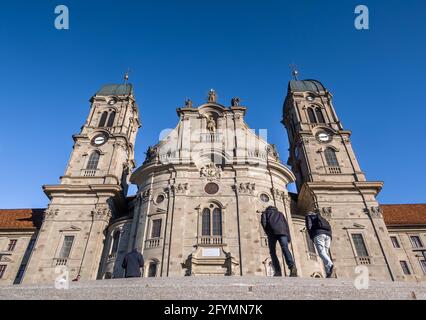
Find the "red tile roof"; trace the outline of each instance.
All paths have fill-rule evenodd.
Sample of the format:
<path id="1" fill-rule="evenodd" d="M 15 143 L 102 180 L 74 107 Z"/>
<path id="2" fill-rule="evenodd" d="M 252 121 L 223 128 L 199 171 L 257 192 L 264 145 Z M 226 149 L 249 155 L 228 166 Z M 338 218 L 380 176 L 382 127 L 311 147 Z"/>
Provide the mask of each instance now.
<path id="1" fill-rule="evenodd" d="M 386 225 L 426 225 L 426 204 L 388 204 L 379 206 L 383 209 L 383 217 Z M 0 209 L 0 230 L 11 229 L 31 229 L 40 228 L 42 222 L 44 211 L 46 209 Z"/>
<path id="2" fill-rule="evenodd" d="M 382 208 L 384 221 L 385 221 L 386 225 L 426 225 L 426 204 L 389 204 L 379 206 Z"/>
<path id="3" fill-rule="evenodd" d="M 41 227 L 44 211 L 46 209 L 0 209 L 0 230 L 11 229 L 22 229 L 26 230 L 31 229 L 37 229 Z"/>

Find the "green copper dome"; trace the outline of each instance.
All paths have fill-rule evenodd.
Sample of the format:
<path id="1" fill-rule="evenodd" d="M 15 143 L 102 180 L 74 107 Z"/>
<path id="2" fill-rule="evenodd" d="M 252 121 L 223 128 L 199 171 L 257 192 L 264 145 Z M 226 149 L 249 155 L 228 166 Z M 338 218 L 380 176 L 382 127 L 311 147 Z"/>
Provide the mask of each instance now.
<path id="1" fill-rule="evenodd" d="M 316 80 L 291 80 L 289 83 L 289 91 L 294 92 L 302 92 L 306 91 L 317 92 L 317 93 L 326 91 L 326 89 L 322 84 L 322 83 Z"/>
<path id="2" fill-rule="evenodd" d="M 102 88 L 95 94 L 98 95 L 108 96 L 111 95 L 128 95 L 133 94 L 133 88 L 132 84 L 109 84 L 102 86 Z"/>

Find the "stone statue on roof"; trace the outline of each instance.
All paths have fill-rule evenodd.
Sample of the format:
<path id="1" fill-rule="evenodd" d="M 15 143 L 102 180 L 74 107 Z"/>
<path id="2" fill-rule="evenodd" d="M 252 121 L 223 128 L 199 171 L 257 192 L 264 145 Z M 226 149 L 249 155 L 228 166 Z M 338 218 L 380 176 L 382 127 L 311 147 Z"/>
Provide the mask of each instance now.
<path id="1" fill-rule="evenodd" d="M 216 102 L 217 97 L 216 93 L 214 89 L 210 89 L 209 93 L 208 94 L 208 102 Z"/>
<path id="2" fill-rule="evenodd" d="M 192 108 L 193 104 L 191 99 L 187 98 L 186 97 L 185 103 L 185 107 L 188 108 Z"/>
<path id="3" fill-rule="evenodd" d="M 231 100 L 231 106 L 239 106 L 240 102 L 240 98 L 238 97 L 233 97 Z"/>
<path id="4" fill-rule="evenodd" d="M 144 162 L 148 162 L 152 160 L 156 157 L 157 153 L 157 149 L 155 147 L 151 146 L 149 146 L 145 154 L 146 154 L 146 158 Z"/>

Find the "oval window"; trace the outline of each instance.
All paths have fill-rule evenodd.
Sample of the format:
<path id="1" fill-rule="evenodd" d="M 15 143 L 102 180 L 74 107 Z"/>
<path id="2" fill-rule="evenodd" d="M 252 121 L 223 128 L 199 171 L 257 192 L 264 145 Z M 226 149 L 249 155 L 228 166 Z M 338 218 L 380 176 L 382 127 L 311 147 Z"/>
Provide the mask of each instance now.
<path id="1" fill-rule="evenodd" d="M 206 193 L 211 194 L 216 194 L 218 192 L 219 188 L 219 186 L 215 183 L 209 182 L 211 183 L 207 183 L 204 190 L 205 190 Z"/>
<path id="2" fill-rule="evenodd" d="M 162 203 L 164 201 L 165 197 L 165 196 L 161 194 L 157 196 L 156 201 L 157 204 Z"/>
<path id="3" fill-rule="evenodd" d="M 270 199 L 268 195 L 264 193 L 263 192 L 260 196 L 261 201 L 266 203 L 269 202 Z"/>

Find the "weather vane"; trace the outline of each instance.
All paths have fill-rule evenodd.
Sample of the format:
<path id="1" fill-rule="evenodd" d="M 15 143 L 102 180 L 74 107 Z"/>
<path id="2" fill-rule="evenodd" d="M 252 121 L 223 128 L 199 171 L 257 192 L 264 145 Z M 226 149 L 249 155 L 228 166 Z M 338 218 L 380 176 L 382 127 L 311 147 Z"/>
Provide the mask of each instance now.
<path id="1" fill-rule="evenodd" d="M 298 80 L 299 71 L 297 69 L 297 65 L 293 63 L 294 64 L 291 64 L 289 65 L 292 71 L 292 75 L 296 81 L 297 80 Z"/>
<path id="2" fill-rule="evenodd" d="M 127 84 L 127 83 L 129 79 L 129 74 L 131 71 L 129 68 L 128 69 L 125 74 L 124 77 L 125 84 Z"/>

